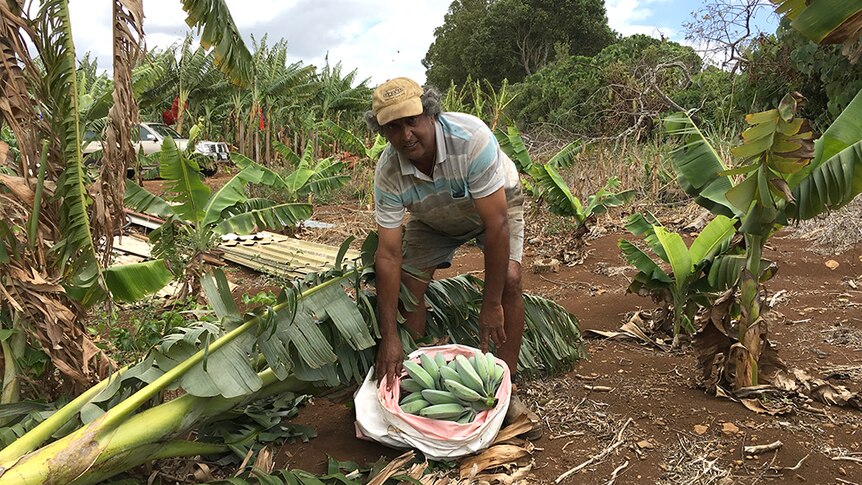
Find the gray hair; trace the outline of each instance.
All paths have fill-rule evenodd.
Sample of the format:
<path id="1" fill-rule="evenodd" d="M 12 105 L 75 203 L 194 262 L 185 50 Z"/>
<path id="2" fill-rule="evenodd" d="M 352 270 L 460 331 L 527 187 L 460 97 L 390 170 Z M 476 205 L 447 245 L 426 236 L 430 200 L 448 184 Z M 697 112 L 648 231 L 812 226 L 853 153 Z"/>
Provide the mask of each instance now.
<path id="1" fill-rule="evenodd" d="M 423 108 L 423 114 L 434 117 L 440 114 L 442 110 L 441 95 L 439 91 L 435 88 L 430 86 L 426 86 L 422 95 L 421 100 Z M 367 127 L 374 133 L 382 133 L 382 128 L 378 121 L 372 109 L 365 112 L 364 117 Z"/>

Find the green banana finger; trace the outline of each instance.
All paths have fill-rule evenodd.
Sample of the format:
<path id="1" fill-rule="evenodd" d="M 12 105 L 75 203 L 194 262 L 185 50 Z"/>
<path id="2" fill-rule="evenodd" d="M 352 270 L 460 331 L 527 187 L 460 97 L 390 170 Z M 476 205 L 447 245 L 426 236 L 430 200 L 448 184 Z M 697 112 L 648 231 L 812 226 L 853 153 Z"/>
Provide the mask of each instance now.
<path id="1" fill-rule="evenodd" d="M 447 363 L 446 359 L 442 352 L 437 352 L 434 356 L 435 361 L 436 365 L 437 363 L 438 369 L 444 367 Z"/>
<path id="2" fill-rule="evenodd" d="M 473 358 L 473 361 L 476 372 L 480 379 L 483 385 L 483 389 L 487 389 L 488 384 L 489 380 L 489 370 L 491 370 L 487 368 L 487 362 L 484 355 L 480 352 L 476 352 Z"/>
<path id="3" fill-rule="evenodd" d="M 423 399 L 423 395 L 419 392 L 413 392 L 406 395 L 407 396 L 401 398 L 400 404 L 402 405 L 418 400 Z"/>
<path id="4" fill-rule="evenodd" d="M 424 388 L 427 389 L 435 389 L 435 384 L 434 380 L 425 369 L 417 363 L 410 361 L 404 361 L 403 366 L 410 377 Z"/>
<path id="5" fill-rule="evenodd" d="M 406 404 L 401 406 L 402 411 L 411 414 L 418 414 L 429 406 L 428 402 L 420 399 Z"/>
<path id="6" fill-rule="evenodd" d="M 471 402 L 484 400 L 486 398 L 472 389 L 456 381 L 448 380 L 444 380 L 444 386 L 453 394 L 458 398 L 464 401 Z"/>
<path id="7" fill-rule="evenodd" d="M 485 355 L 487 373 L 486 388 L 487 394 L 492 395 L 496 394 L 496 387 L 495 382 L 497 382 L 496 377 L 496 371 L 499 366 L 498 365 L 495 358 L 492 353 L 488 352 Z"/>
<path id="8" fill-rule="evenodd" d="M 400 380 L 400 384 L 402 391 L 406 391 L 407 393 L 418 392 L 425 388 L 421 384 L 410 378 Z"/>
<path id="9" fill-rule="evenodd" d="M 419 413 L 422 416 L 434 419 L 449 419 L 458 418 L 467 412 L 466 408 L 462 405 L 453 403 L 447 404 L 439 404 L 426 407 L 420 410 Z"/>
<path id="10" fill-rule="evenodd" d="M 434 382 L 434 387 L 439 389 L 439 368 L 436 363 L 434 359 L 430 355 L 426 354 L 420 354 L 420 363 L 423 369 L 427 372 Z"/>
<path id="11" fill-rule="evenodd" d="M 441 367 L 440 370 L 441 381 L 452 380 L 461 383 L 461 379 L 457 372 L 453 369 L 447 366 L 445 367 Z"/>
<path id="12" fill-rule="evenodd" d="M 441 404 L 454 403 L 463 404 L 451 391 L 437 390 L 426 389 L 421 392 L 423 399 L 432 404 Z"/>
<path id="13" fill-rule="evenodd" d="M 470 364 L 469 360 L 462 355 L 458 355 L 455 360 L 457 365 L 456 370 L 461 378 L 461 382 L 466 386 L 472 389 L 478 393 L 484 393 L 484 386 L 482 381 L 476 372 L 475 368 Z"/>

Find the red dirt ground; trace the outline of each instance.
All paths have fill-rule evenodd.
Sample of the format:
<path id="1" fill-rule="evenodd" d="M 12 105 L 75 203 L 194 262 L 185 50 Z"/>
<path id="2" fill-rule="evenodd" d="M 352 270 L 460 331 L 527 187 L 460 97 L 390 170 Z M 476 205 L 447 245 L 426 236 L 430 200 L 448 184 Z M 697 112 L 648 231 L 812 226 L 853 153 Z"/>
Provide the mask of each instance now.
<path id="1" fill-rule="evenodd" d="M 812 402 L 818 412 L 801 410 L 777 417 L 753 413 L 737 403 L 708 395 L 696 385 L 696 361 L 689 351 L 667 353 L 629 341 L 588 339 L 589 358 L 579 363 L 571 373 L 541 382 L 520 382 L 521 396 L 544 417 L 563 407 L 574 411 L 565 423 L 549 419 L 543 438 L 535 442 L 534 467 L 529 483 L 552 483 L 558 476 L 607 448 L 626 419 L 633 419 L 623 435 L 627 442 L 603 460 L 566 479 L 563 483 L 607 483 L 614 469 L 628 462 L 614 483 L 754 483 L 767 480 L 776 483 L 862 483 L 862 413 Z M 767 285 L 771 296 L 785 289 L 771 316 L 770 339 L 787 365 L 803 369 L 816 378 L 838 369 L 843 380 L 831 380 L 859 392 L 862 379 L 862 320 L 858 310 L 862 300 L 862 244 L 840 255 L 825 257 L 806 249 L 810 244 L 779 233 L 764 256 L 779 262 L 779 274 Z M 538 251 L 529 245 L 525 251 L 524 291 L 553 299 L 578 317 L 582 329 L 617 330 L 631 312 L 655 308 L 649 299 L 624 293 L 628 282 L 620 268 L 625 266 L 616 244 L 621 235 L 612 233 L 591 241 L 584 264 L 561 268 L 558 273 L 534 274 L 527 269 Z M 317 398 L 294 421 L 316 427 L 319 436 L 308 443 L 283 445 L 275 465 L 324 473 L 327 456 L 363 464 L 396 457 L 402 452 L 354 437 L 354 416 L 348 405 Z M 439 276 L 482 270 L 481 253 L 474 247 L 461 250 L 452 268 Z M 784 445 L 777 451 L 747 458 L 742 451 L 743 446 L 769 443 L 780 439 Z M 317 209 L 317 218 L 338 218 L 339 209 Z M 722 434 L 722 424 L 732 422 L 739 430 L 734 434 Z M 590 392 L 584 385 L 611 387 L 611 392 Z M 823 264 L 831 258 L 840 264 L 832 271 Z M 699 425 L 708 427 L 701 435 L 694 428 Z M 780 469 L 794 466 L 807 457 L 795 470 Z M 851 460 L 832 460 L 842 454 Z"/>

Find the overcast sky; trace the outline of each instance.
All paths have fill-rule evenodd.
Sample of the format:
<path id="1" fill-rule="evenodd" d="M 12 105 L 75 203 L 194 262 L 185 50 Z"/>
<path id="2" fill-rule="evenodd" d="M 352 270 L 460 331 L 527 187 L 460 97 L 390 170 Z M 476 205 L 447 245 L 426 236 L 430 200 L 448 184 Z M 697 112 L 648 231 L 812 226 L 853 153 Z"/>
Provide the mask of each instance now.
<path id="1" fill-rule="evenodd" d="M 341 61 L 345 72 L 358 68 L 358 79 L 370 78 L 372 86 L 393 77 L 409 76 L 423 83 L 425 76 L 421 61 L 433 39 L 433 30 L 441 24 L 452 0 L 226 0 L 240 31 L 251 48 L 250 37 L 258 39 L 267 33 L 270 45 L 281 38 L 287 39 L 289 60 L 322 66 L 328 51 L 331 64 Z M 684 23 L 691 20 L 691 13 L 699 9 L 703 0 L 607 0 L 606 5 L 610 27 L 624 35 L 641 33 L 657 37 L 661 35 L 682 42 L 684 35 Z M 110 68 L 111 50 L 110 0 L 70 0 L 73 35 L 79 57 L 88 51 L 98 58 L 101 68 Z M 159 47 L 163 48 L 181 40 L 188 30 L 180 0 L 144 0 L 144 26 L 148 48 Z"/>

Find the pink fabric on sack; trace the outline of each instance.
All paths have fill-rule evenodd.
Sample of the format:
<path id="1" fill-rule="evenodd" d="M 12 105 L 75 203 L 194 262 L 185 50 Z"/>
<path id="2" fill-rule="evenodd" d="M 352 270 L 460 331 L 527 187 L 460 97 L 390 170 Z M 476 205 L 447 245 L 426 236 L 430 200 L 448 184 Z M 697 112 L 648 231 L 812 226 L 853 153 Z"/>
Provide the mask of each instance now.
<path id="1" fill-rule="evenodd" d="M 506 363 L 499 358 L 495 358 L 498 365 L 502 366 L 504 373 L 503 380 L 496 394 L 497 402 L 495 407 L 485 411 L 479 412 L 473 422 L 466 424 L 461 424 L 451 421 L 432 419 L 403 412 L 398 404 L 400 400 L 400 379 L 406 377 L 406 372 L 399 377 L 399 384 L 387 391 L 383 378 L 378 388 L 378 395 L 381 405 L 388 411 L 400 418 L 425 436 L 437 439 L 466 439 L 475 435 L 480 428 L 495 415 L 501 412 L 505 412 L 504 406 L 507 401 L 505 398 L 511 394 L 511 380 L 510 371 Z M 424 353 L 442 353 L 448 362 L 458 355 L 462 355 L 468 358 L 474 355 L 477 349 L 461 345 L 453 344 L 441 346 L 422 348 L 416 351 L 416 357 L 410 360 L 418 362 L 418 355 Z"/>

